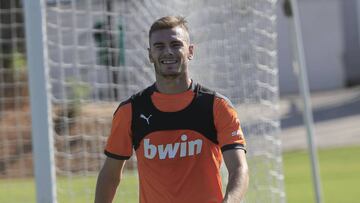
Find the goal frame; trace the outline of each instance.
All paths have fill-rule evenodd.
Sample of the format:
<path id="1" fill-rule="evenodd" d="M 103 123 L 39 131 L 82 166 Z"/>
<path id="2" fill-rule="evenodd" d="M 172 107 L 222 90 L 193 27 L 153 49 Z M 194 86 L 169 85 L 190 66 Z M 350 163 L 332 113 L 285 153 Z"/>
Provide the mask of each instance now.
<path id="1" fill-rule="evenodd" d="M 29 81 L 32 129 L 32 143 L 34 167 L 34 173 L 36 181 L 36 198 L 38 203 L 50 202 L 55 203 L 57 202 L 56 191 L 56 179 L 54 159 L 54 144 L 52 128 L 52 122 L 48 116 L 51 111 L 51 103 L 48 94 L 49 85 L 48 80 L 48 76 L 45 61 L 44 59 L 47 57 L 47 47 L 43 45 L 46 40 L 45 27 L 44 29 L 43 23 L 45 11 L 45 0 L 34 0 L 32 1 L 23 1 L 24 5 L 25 17 L 26 45 Z"/>

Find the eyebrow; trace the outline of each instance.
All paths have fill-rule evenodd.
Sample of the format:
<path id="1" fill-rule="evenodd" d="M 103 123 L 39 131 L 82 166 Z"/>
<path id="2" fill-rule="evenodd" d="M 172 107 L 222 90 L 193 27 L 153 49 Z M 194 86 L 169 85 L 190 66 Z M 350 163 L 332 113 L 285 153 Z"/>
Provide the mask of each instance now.
<path id="1" fill-rule="evenodd" d="M 165 44 L 161 42 L 156 42 L 152 44 L 154 45 L 152 46 L 163 45 Z"/>
<path id="2" fill-rule="evenodd" d="M 170 44 L 177 43 L 183 43 L 181 40 L 175 39 L 171 41 Z M 152 44 L 154 45 L 152 46 L 158 45 L 162 45 L 166 43 L 162 42 L 156 42 Z"/>
<path id="3" fill-rule="evenodd" d="M 183 44 L 183 42 L 179 40 L 173 40 L 175 41 L 171 41 L 170 44 L 179 43 Z"/>

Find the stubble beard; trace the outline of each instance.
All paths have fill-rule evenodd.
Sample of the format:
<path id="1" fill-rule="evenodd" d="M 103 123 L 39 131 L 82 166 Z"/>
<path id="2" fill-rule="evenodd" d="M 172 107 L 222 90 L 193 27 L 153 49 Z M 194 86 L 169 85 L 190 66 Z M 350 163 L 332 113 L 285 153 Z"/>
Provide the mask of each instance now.
<path id="1" fill-rule="evenodd" d="M 166 73 L 166 72 L 161 70 L 161 67 L 158 67 L 162 65 L 159 64 L 154 64 L 156 74 L 166 79 L 175 79 L 179 77 L 184 74 L 182 71 L 185 67 L 184 68 L 185 64 L 181 64 L 180 67 L 180 72 L 176 72 Z"/>

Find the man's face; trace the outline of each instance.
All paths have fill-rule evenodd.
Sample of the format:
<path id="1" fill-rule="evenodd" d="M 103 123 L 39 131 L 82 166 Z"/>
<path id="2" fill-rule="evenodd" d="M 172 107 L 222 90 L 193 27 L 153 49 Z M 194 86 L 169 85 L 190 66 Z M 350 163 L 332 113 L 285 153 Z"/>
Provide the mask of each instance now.
<path id="1" fill-rule="evenodd" d="M 150 61 L 154 64 L 155 70 L 157 75 L 166 78 L 175 78 L 182 75 L 186 74 L 187 70 L 188 61 L 192 59 L 193 55 L 193 45 L 189 45 L 189 37 L 187 31 L 182 28 L 178 26 L 170 29 L 166 29 L 158 30 L 152 33 L 150 37 L 150 42 L 149 55 Z"/>

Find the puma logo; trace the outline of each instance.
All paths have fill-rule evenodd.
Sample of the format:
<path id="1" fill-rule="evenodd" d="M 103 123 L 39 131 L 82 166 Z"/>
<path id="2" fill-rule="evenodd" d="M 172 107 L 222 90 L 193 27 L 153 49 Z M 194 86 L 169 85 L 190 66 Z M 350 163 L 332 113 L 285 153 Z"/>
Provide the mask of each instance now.
<path id="1" fill-rule="evenodd" d="M 152 115 L 151 114 L 147 117 L 143 114 L 141 114 L 140 117 L 141 118 L 145 119 L 148 125 L 149 125 L 149 120 Z"/>

